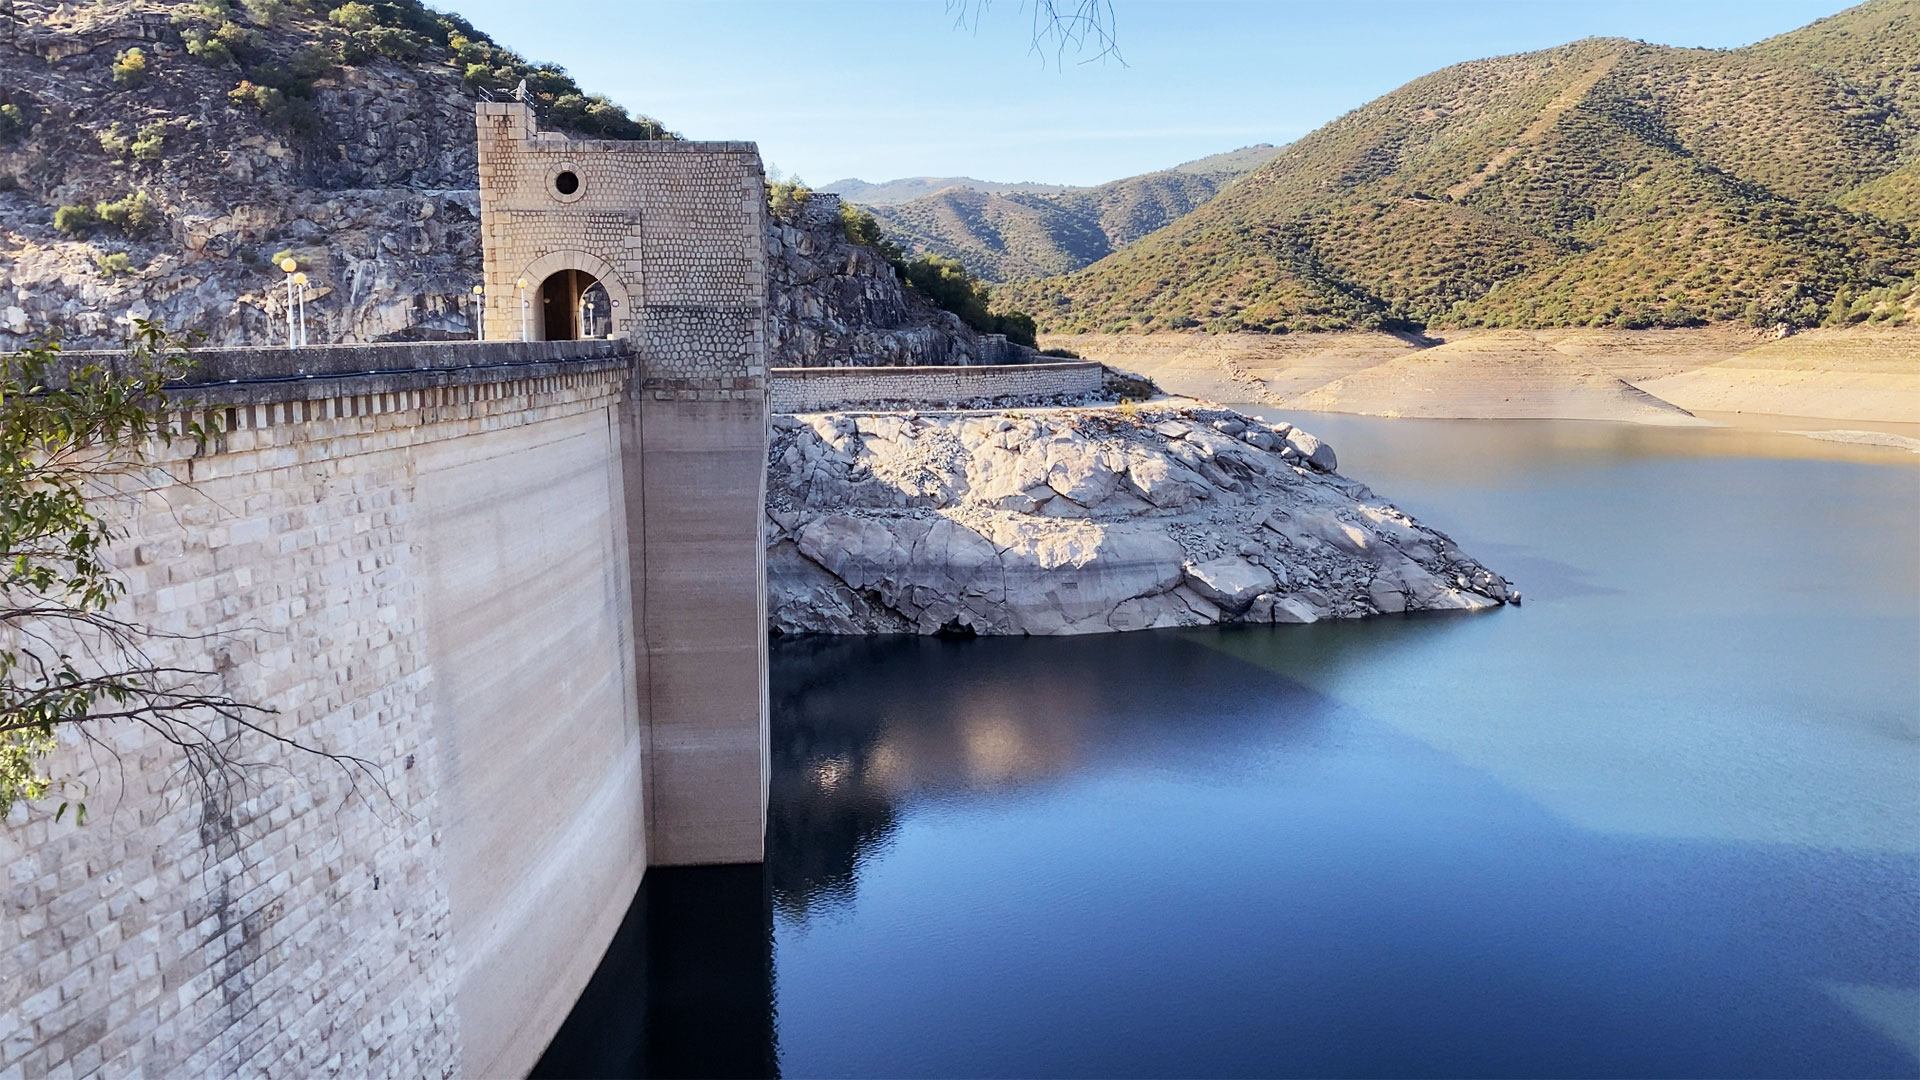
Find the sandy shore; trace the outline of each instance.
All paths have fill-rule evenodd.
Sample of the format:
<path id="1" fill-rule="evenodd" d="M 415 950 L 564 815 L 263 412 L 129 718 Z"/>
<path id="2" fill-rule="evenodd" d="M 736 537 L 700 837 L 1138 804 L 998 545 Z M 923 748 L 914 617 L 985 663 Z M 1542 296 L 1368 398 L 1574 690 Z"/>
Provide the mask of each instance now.
<path id="1" fill-rule="evenodd" d="M 1168 392 L 1218 401 L 1252 402 L 1294 409 L 1409 417 L 1599 419 L 1662 424 L 1725 423 L 1810 433 L 1861 431 L 1920 438 L 1920 327 L 1819 330 L 1773 340 L 1742 326 L 1683 330 L 1512 330 L 1455 332 L 1443 339 L 1365 332 L 1283 335 L 1183 333 L 1051 336 L 1041 343 L 1153 377 Z"/>

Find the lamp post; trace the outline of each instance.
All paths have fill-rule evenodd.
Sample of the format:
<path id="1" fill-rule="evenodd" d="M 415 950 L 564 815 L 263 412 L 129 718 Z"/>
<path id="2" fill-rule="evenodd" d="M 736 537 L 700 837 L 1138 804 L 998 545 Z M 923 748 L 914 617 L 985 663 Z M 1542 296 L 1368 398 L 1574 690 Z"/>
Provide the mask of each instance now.
<path id="1" fill-rule="evenodd" d="M 522 277 L 515 282 L 519 291 L 521 311 L 521 338 L 522 342 L 530 340 L 529 319 L 529 302 L 525 293 L 530 283 L 526 278 Z"/>
<path id="2" fill-rule="evenodd" d="M 291 279 L 297 288 L 298 332 L 298 342 L 301 347 L 306 347 L 308 343 L 308 329 L 304 311 L 304 305 L 307 289 L 308 276 L 303 272 L 296 272 Z"/>
<path id="3" fill-rule="evenodd" d="M 485 341 L 484 332 L 485 304 L 484 296 L 485 290 L 483 285 L 476 284 L 472 288 L 472 293 L 475 298 L 475 308 L 476 340 Z"/>
<path id="4" fill-rule="evenodd" d="M 287 276 L 287 319 L 288 341 L 287 346 L 290 350 L 298 345 L 297 339 L 295 307 L 295 285 L 294 276 L 298 269 L 298 261 L 290 256 L 280 262 L 280 267 Z"/>

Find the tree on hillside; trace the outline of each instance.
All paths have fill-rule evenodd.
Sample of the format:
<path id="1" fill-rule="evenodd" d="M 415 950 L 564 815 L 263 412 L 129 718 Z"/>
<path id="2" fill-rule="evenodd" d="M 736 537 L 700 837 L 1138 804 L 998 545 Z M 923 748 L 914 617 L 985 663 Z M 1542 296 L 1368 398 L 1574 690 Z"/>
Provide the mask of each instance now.
<path id="1" fill-rule="evenodd" d="M 163 389 L 186 373 L 191 363 L 180 342 L 150 322 L 137 321 L 126 355 L 115 364 L 64 365 L 56 342 L 44 342 L 0 358 L 0 818 L 17 802 L 61 797 L 57 818 L 72 804 L 84 819 L 84 791 L 46 771 L 45 758 L 58 748 L 63 730 L 84 744 L 114 753 L 102 734 L 111 724 L 142 726 L 176 749 L 212 807 L 249 763 L 238 756 L 243 739 L 254 736 L 318 754 L 378 780 L 369 763 L 304 746 L 262 724 L 270 710 L 238 700 L 223 691 L 220 665 L 213 655 L 197 666 L 156 658 L 156 653 L 211 651 L 209 640 L 167 635 L 115 613 L 124 588 L 108 553 L 119 534 L 98 512 L 98 503 L 140 479 L 148 445 L 184 436 L 204 443 L 207 433 L 197 424 L 180 425 Z"/>

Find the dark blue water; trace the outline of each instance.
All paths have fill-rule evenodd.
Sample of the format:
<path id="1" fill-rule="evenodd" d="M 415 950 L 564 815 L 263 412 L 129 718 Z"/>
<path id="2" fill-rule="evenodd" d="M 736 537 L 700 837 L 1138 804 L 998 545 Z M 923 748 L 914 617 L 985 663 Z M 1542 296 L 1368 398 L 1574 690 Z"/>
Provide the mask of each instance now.
<path id="1" fill-rule="evenodd" d="M 653 1026 L 680 1048 L 647 1066 L 657 1074 L 749 1069 L 700 1056 L 698 1045 L 744 1047 L 787 1076 L 1899 1076 L 1920 1074 L 1920 470 L 1909 455 L 1824 448 L 1790 437 L 1593 424 L 1389 421 L 1313 416 L 1345 467 L 1520 583 L 1527 605 L 1483 615 L 1053 639 L 807 639 L 778 642 L 774 657 L 774 767 L 769 866 L 702 908 L 743 912 L 690 953 L 759 941 L 727 981 L 728 1005 Z M 651 1001 L 676 1001 L 715 976 L 695 958 L 652 973 Z M 656 872 L 648 888 L 701 888 Z"/>

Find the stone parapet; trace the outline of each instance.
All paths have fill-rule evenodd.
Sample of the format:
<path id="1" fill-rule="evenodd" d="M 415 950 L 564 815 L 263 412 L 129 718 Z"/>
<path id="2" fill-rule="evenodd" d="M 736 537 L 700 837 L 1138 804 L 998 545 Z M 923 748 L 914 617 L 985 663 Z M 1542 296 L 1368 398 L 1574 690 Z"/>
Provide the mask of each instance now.
<path id="1" fill-rule="evenodd" d="M 174 400 L 201 406 L 236 406 L 413 394 L 428 391 L 595 373 L 630 373 L 635 355 L 630 342 L 592 341 L 433 343 L 193 350 L 194 368 L 169 393 Z M 112 367 L 124 362 L 123 352 L 64 352 L 63 363 L 69 370 L 92 362 Z"/>
<path id="2" fill-rule="evenodd" d="M 193 367 L 181 385 L 200 386 L 229 382 L 257 382 L 349 375 L 474 370 L 553 362 L 630 358 L 635 350 L 630 342 L 620 340 L 530 341 L 495 341 L 317 345 L 297 348 L 263 347 L 190 349 Z M 63 351 L 65 365 L 72 367 L 88 364 L 117 365 L 125 356 L 120 351 Z"/>
<path id="3" fill-rule="evenodd" d="M 1045 398 L 1098 393 L 1102 388 L 1103 365 L 1090 362 L 990 366 L 962 366 L 773 368 L 770 384 L 771 409 L 777 412 L 815 411 L 851 405 L 902 404 L 933 406 L 954 406 L 972 401 L 1014 398 Z"/>

